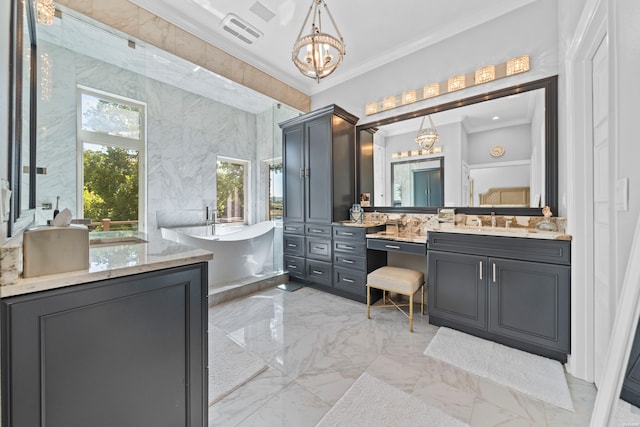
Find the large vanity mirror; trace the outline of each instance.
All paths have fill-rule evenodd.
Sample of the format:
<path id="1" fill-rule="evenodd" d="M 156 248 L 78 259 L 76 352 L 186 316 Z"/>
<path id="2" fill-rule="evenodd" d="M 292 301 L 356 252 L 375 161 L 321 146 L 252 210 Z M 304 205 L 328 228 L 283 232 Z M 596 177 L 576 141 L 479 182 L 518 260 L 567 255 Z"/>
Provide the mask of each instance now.
<path id="1" fill-rule="evenodd" d="M 439 207 L 456 207 L 460 212 L 473 213 L 495 212 L 499 214 L 524 215 L 540 215 L 540 207 L 548 204 L 557 215 L 557 76 L 547 78 L 372 122 L 358 126 L 360 173 L 358 192 L 369 196 L 372 208 L 385 211 L 436 212 Z M 440 137 L 429 152 L 416 144 L 415 137 L 425 122 L 424 117 L 430 117 Z"/>
<path id="2" fill-rule="evenodd" d="M 15 0 L 11 3 L 11 32 L 10 91 L 9 168 L 10 188 L 12 193 L 8 234 L 13 235 L 30 222 L 29 214 L 35 207 L 35 153 L 36 135 L 35 131 L 36 99 L 37 92 L 36 87 L 37 66 L 36 45 L 35 12 L 33 3 Z"/>

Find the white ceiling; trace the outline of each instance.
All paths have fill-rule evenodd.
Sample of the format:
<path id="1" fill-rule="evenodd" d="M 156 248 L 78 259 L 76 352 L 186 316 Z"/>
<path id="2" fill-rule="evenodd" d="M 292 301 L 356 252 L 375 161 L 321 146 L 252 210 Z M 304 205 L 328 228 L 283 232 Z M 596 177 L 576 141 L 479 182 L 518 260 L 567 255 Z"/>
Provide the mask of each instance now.
<path id="1" fill-rule="evenodd" d="M 385 0 L 327 0 L 327 4 L 345 41 L 347 54 L 336 72 L 319 83 L 302 75 L 292 63 L 291 50 L 312 0 L 128 0 L 155 14 L 309 95 L 313 95 L 375 68 L 531 3 L 537 0 Z M 228 13 L 233 13 L 265 34 L 250 46 L 222 29 L 221 22 Z M 256 9 L 257 2 L 275 15 L 268 22 L 250 9 Z M 333 27 L 323 18 L 323 29 L 333 34 Z"/>

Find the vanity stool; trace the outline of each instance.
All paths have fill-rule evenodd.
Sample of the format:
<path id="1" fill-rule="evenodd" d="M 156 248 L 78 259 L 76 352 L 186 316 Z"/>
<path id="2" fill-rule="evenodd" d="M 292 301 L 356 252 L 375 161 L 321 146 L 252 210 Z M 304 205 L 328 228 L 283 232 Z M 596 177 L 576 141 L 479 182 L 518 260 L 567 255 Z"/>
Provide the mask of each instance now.
<path id="1" fill-rule="evenodd" d="M 371 288 L 383 290 L 382 305 L 373 306 L 373 308 L 382 308 L 395 307 L 409 318 L 409 326 L 410 332 L 413 332 L 413 298 L 418 290 L 422 289 L 421 300 L 421 314 L 424 314 L 424 274 L 414 270 L 390 266 L 385 266 L 377 269 L 367 275 L 367 318 L 371 319 L 370 312 L 371 307 L 370 294 Z M 409 297 L 409 304 L 398 304 L 385 294 L 389 292 L 395 293 Z M 409 315 L 400 307 L 405 307 L 408 305 L 409 309 Z"/>

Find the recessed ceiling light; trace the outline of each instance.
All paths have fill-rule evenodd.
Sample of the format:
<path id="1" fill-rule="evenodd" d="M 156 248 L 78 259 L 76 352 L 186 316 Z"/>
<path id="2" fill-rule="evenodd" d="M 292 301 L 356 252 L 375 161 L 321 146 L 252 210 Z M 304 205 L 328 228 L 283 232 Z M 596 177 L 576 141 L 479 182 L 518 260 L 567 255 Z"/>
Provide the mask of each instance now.
<path id="1" fill-rule="evenodd" d="M 494 116 L 493 115 L 492 120 L 498 120 L 501 118 L 498 116 Z"/>

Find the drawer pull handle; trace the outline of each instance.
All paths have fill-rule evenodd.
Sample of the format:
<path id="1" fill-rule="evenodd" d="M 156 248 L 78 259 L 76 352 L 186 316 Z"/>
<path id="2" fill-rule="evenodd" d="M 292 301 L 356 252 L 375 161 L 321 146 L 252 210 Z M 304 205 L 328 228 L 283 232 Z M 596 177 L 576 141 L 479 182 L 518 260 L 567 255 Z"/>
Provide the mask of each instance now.
<path id="1" fill-rule="evenodd" d="M 355 283 L 354 280 L 347 278 L 345 278 L 341 279 L 345 282 L 351 283 Z"/>
<path id="2" fill-rule="evenodd" d="M 314 233 L 321 233 L 324 231 L 316 229 L 311 229 L 310 231 Z"/>
<path id="3" fill-rule="evenodd" d="M 494 262 L 492 265 L 492 273 L 493 277 L 492 277 L 494 284 L 496 281 L 496 265 Z"/>
<path id="4" fill-rule="evenodd" d="M 316 247 L 318 246 L 314 247 L 314 249 L 319 250 L 323 250 L 326 248 L 324 247 Z"/>
<path id="5" fill-rule="evenodd" d="M 481 260 L 479 263 L 479 280 L 483 280 L 483 263 Z"/>
<path id="6" fill-rule="evenodd" d="M 394 245 L 385 245 L 386 248 L 393 249 L 400 249 L 400 246 Z"/>
<path id="7" fill-rule="evenodd" d="M 288 243 L 288 245 L 286 246 L 290 247 L 294 247 L 294 248 L 298 246 L 296 244 Z"/>
<path id="8" fill-rule="evenodd" d="M 294 227 L 285 227 L 285 230 L 289 231 L 296 230 L 296 228 Z"/>
<path id="9" fill-rule="evenodd" d="M 353 264 L 354 264 L 354 261 L 346 259 L 341 260 L 344 262 L 342 263 Z"/>
<path id="10" fill-rule="evenodd" d="M 355 247 L 344 245 L 340 246 L 345 249 L 353 250 L 354 248 Z"/>
<path id="11" fill-rule="evenodd" d="M 355 234 L 351 232 L 342 232 L 341 234 L 348 236 L 352 236 Z"/>
<path id="12" fill-rule="evenodd" d="M 321 271 L 316 270 L 312 270 L 312 273 L 318 275 L 323 275 L 323 272 Z"/>
<path id="13" fill-rule="evenodd" d="M 297 269 L 297 266 L 295 265 L 288 265 L 287 267 L 291 269 Z"/>

